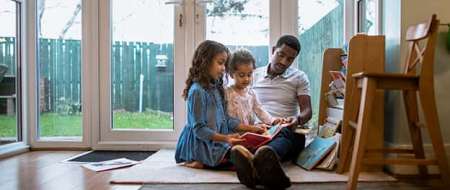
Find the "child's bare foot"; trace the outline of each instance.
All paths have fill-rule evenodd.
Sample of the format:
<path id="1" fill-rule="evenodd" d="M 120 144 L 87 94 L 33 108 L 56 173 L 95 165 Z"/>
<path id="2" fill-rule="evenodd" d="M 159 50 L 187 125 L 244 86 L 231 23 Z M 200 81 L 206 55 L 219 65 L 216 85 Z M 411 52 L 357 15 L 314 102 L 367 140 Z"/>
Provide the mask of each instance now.
<path id="1" fill-rule="evenodd" d="M 194 161 L 190 162 L 186 162 L 182 165 L 184 166 L 197 169 L 203 169 L 204 167 L 204 166 L 201 162 L 197 161 Z"/>

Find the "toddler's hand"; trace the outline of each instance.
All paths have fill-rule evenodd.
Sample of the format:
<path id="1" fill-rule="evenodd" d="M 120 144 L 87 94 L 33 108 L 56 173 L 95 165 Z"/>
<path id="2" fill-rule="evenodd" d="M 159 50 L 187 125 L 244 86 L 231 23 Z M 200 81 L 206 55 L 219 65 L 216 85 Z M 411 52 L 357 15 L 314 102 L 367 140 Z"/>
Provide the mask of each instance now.
<path id="1" fill-rule="evenodd" d="M 255 127 L 254 127 L 252 132 L 260 134 L 265 133 L 269 127 L 268 125 L 262 123 L 260 124 L 256 124 Z"/>

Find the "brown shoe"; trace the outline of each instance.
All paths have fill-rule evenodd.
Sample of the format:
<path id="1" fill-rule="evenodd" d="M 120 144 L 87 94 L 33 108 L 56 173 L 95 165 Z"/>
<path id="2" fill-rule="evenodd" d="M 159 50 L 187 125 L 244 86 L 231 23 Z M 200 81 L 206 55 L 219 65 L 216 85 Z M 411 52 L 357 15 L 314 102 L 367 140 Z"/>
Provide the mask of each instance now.
<path id="1" fill-rule="evenodd" d="M 231 161 L 234 163 L 239 181 L 246 186 L 250 188 L 255 188 L 256 186 L 256 171 L 253 165 L 253 154 L 247 150 L 244 146 L 238 145 L 232 147 L 230 155 Z"/>
<path id="2" fill-rule="evenodd" d="M 283 170 L 277 155 L 275 151 L 268 146 L 261 146 L 257 151 L 254 156 L 253 163 L 257 173 L 257 175 L 260 180 L 261 184 L 265 187 L 269 189 L 285 189 L 291 186 L 290 180 Z"/>

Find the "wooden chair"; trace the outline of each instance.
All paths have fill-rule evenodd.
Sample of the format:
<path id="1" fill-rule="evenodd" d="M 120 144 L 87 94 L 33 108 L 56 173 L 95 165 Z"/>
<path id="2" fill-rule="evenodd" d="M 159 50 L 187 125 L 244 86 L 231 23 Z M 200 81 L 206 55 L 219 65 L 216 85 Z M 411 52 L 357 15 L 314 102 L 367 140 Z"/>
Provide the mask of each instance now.
<path id="1" fill-rule="evenodd" d="M 421 23 L 408 28 L 406 36 L 406 40 L 408 43 L 408 51 L 407 58 L 403 74 L 385 73 L 357 73 L 352 76 L 356 79 L 358 89 L 362 89 L 356 93 L 355 101 L 360 102 L 358 112 L 352 119 L 358 121 L 352 125 L 356 131 L 355 141 L 353 148 L 349 177 L 347 185 L 347 189 L 351 190 L 356 189 L 358 177 L 362 164 L 377 165 L 397 164 L 402 165 L 417 165 L 419 169 L 420 174 L 427 174 L 427 170 L 426 165 L 438 165 L 440 170 L 441 177 L 447 189 L 450 189 L 450 175 L 448 163 L 440 130 L 434 92 L 433 71 L 434 57 L 439 21 L 434 14 L 427 23 Z M 372 129 L 368 129 L 369 116 L 381 113 L 372 113 L 375 94 L 377 90 L 401 90 L 403 96 L 412 143 L 414 149 L 396 149 L 392 148 L 372 149 L 368 149 L 366 146 L 369 133 Z M 434 159 L 425 158 L 421 134 L 421 128 L 428 129 L 435 155 Z M 410 158 L 376 158 L 365 156 L 371 153 L 381 153 L 413 154 L 416 157 Z M 417 94 L 419 95 L 421 105 L 425 116 L 426 125 L 422 124 L 419 120 L 418 106 L 419 104 Z"/>

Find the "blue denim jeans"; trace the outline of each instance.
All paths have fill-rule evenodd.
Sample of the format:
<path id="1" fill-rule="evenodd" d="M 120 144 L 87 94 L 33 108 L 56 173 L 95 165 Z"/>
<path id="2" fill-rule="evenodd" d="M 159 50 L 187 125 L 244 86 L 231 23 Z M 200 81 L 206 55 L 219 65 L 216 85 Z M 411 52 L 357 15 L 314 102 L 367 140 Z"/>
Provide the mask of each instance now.
<path id="1" fill-rule="evenodd" d="M 287 127 L 284 127 L 279 133 L 268 145 L 270 147 L 275 151 L 280 159 L 280 161 L 287 161 L 296 159 L 296 158 L 300 152 L 304 149 L 305 143 L 305 135 L 296 133 Z"/>

